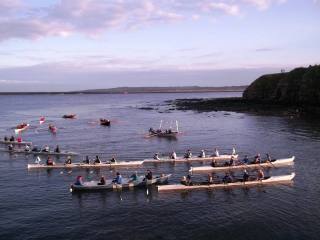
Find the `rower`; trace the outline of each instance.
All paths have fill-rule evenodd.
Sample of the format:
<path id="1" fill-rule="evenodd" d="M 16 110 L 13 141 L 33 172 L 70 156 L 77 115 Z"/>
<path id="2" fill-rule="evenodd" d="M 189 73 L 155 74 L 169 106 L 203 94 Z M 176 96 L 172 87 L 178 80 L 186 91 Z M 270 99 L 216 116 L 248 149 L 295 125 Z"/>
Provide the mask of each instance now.
<path id="1" fill-rule="evenodd" d="M 13 145 L 11 143 L 9 146 L 8 144 L 8 149 L 9 151 L 13 151 L 14 149 Z"/>
<path id="2" fill-rule="evenodd" d="M 137 172 L 134 172 L 130 177 L 129 183 L 130 181 L 130 183 L 138 180 Z"/>
<path id="3" fill-rule="evenodd" d="M 110 161 L 112 163 L 116 163 L 116 159 L 115 156 L 113 156 Z"/>
<path id="4" fill-rule="evenodd" d="M 98 155 L 96 155 L 96 157 L 94 161 L 94 164 L 101 164 L 101 161 Z"/>
<path id="5" fill-rule="evenodd" d="M 30 150 L 31 150 L 29 145 L 25 145 L 25 152 L 30 152 Z"/>
<path id="6" fill-rule="evenodd" d="M 203 150 L 201 150 L 199 157 L 201 158 L 205 158 L 206 156 L 205 151 Z"/>
<path id="7" fill-rule="evenodd" d="M 222 180 L 224 184 L 225 183 L 231 183 L 232 181 L 232 180 L 231 176 L 227 173 L 226 173 Z"/>
<path id="8" fill-rule="evenodd" d="M 149 170 L 147 170 L 147 174 L 145 176 L 147 180 L 152 180 L 152 172 Z"/>
<path id="9" fill-rule="evenodd" d="M 122 184 L 122 177 L 120 173 L 118 171 L 116 174 L 116 178 L 114 178 L 112 182 L 118 184 Z"/>
<path id="10" fill-rule="evenodd" d="M 246 169 L 245 171 L 244 169 L 243 174 L 243 182 L 245 182 L 249 180 L 249 175 Z"/>
<path id="11" fill-rule="evenodd" d="M 49 153 L 50 149 L 48 145 L 44 145 L 46 146 L 42 149 L 42 152 L 46 152 Z"/>
<path id="12" fill-rule="evenodd" d="M 219 157 L 220 156 L 219 152 L 217 148 L 215 148 L 215 157 Z"/>
<path id="13" fill-rule="evenodd" d="M 234 166 L 235 164 L 234 157 L 232 154 L 229 164 L 229 166 Z"/>
<path id="14" fill-rule="evenodd" d="M 259 152 L 254 158 L 254 163 L 256 164 L 261 163 L 261 156 Z"/>
<path id="15" fill-rule="evenodd" d="M 31 151 L 34 152 L 39 152 L 39 150 L 37 146 L 34 146 Z"/>
<path id="16" fill-rule="evenodd" d="M 17 142 L 20 143 L 22 142 L 22 139 L 20 135 L 17 139 Z"/>
<path id="17" fill-rule="evenodd" d="M 75 185 L 83 185 L 83 180 L 82 176 L 77 176 L 76 181 L 74 184 Z"/>
<path id="18" fill-rule="evenodd" d="M 211 163 L 211 167 L 216 167 L 217 165 L 216 160 L 213 159 Z"/>
<path id="19" fill-rule="evenodd" d="M 187 185 L 187 183 L 186 176 L 183 176 L 180 181 L 181 184 L 186 185 Z"/>
<path id="20" fill-rule="evenodd" d="M 261 168 L 260 170 L 259 168 L 257 175 L 257 180 L 263 180 L 264 178 L 264 173 Z"/>
<path id="21" fill-rule="evenodd" d="M 16 141 L 15 140 L 14 136 L 11 136 L 9 141 L 12 142 Z"/>
<path id="22" fill-rule="evenodd" d="M 102 176 L 101 175 L 100 182 L 98 182 L 98 185 L 105 185 L 106 183 L 105 178 L 106 177 Z"/>
<path id="23" fill-rule="evenodd" d="M 9 140 L 7 136 L 4 137 L 4 142 L 7 142 Z"/>
<path id="24" fill-rule="evenodd" d="M 54 163 L 50 156 L 48 156 L 46 163 L 47 166 L 53 166 L 54 164 Z"/>
<path id="25" fill-rule="evenodd" d="M 266 161 L 267 163 L 271 163 L 272 161 L 271 157 L 267 152 L 266 157 L 267 158 Z"/>
<path id="26" fill-rule="evenodd" d="M 236 150 L 234 146 L 232 149 L 232 155 L 236 155 Z"/>
<path id="27" fill-rule="evenodd" d="M 212 174 L 208 174 L 208 184 L 213 184 L 213 179 Z"/>
<path id="28" fill-rule="evenodd" d="M 153 158 L 156 160 L 160 160 L 159 155 L 158 153 L 155 153 Z"/>
<path id="29" fill-rule="evenodd" d="M 187 152 L 186 152 L 184 157 L 187 158 L 191 158 L 192 156 L 191 150 L 189 149 L 188 148 Z"/>
<path id="30" fill-rule="evenodd" d="M 65 164 L 72 164 L 72 161 L 71 156 L 68 156 L 66 162 L 65 160 Z"/>
<path id="31" fill-rule="evenodd" d="M 186 178 L 186 184 L 187 186 L 194 185 L 192 183 L 191 176 L 189 173 Z"/>
<path id="32" fill-rule="evenodd" d="M 173 159 L 177 159 L 177 156 L 175 151 L 174 150 L 171 154 L 170 158 Z"/>
<path id="33" fill-rule="evenodd" d="M 86 164 L 90 164 L 90 160 L 88 154 L 83 162 Z"/>
<path id="34" fill-rule="evenodd" d="M 60 145 L 57 145 L 54 151 L 56 153 L 60 153 L 61 152 L 59 146 Z"/>
<path id="35" fill-rule="evenodd" d="M 247 155 L 245 155 L 244 160 L 243 158 L 242 163 L 247 164 L 249 163 L 249 160 Z"/>

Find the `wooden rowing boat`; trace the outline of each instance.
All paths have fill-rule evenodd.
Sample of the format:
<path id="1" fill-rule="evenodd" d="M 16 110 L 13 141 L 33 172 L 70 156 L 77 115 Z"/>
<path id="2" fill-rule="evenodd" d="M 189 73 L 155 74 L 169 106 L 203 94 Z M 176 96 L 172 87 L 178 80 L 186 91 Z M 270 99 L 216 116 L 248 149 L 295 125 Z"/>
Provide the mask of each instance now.
<path id="1" fill-rule="evenodd" d="M 263 180 L 258 180 L 243 182 L 224 183 L 212 184 L 206 184 L 194 185 L 188 186 L 180 184 L 167 185 L 163 186 L 159 186 L 157 187 L 159 192 L 172 191 L 184 191 L 200 189 L 217 189 L 232 188 L 247 187 L 260 186 L 272 184 L 283 184 L 292 182 L 295 176 L 295 173 L 291 173 L 290 175 L 274 176 L 271 177 Z"/>
<path id="2" fill-rule="evenodd" d="M 58 153 L 56 152 L 42 152 L 44 151 L 38 152 L 31 151 L 19 150 L 15 150 L 1 149 L 0 151 L 5 152 L 7 152 L 13 154 L 24 154 L 28 155 L 32 154 L 38 156 L 75 156 L 79 154 L 75 152 L 69 152 L 67 151 Z"/>
<path id="3" fill-rule="evenodd" d="M 165 174 L 163 175 L 154 177 L 154 178 L 150 180 L 146 180 L 144 176 L 139 176 L 137 180 L 129 183 L 129 179 L 123 179 L 124 184 L 118 184 L 114 183 L 113 184 L 111 180 L 106 181 L 106 184 L 102 185 L 98 185 L 99 181 L 94 181 L 84 182 L 83 185 L 78 185 L 72 184 L 70 188 L 70 192 L 81 191 L 93 191 L 112 190 L 127 189 L 137 187 L 144 187 L 148 185 L 160 184 L 164 184 L 167 183 L 171 175 L 172 174 Z"/>
<path id="4" fill-rule="evenodd" d="M 16 134 L 22 133 L 20 132 L 27 130 L 25 129 L 29 129 L 27 128 L 31 125 L 29 124 L 22 124 L 22 125 L 20 128 L 19 124 L 15 130 L 14 129 L 15 133 Z"/>
<path id="5" fill-rule="evenodd" d="M 17 145 L 32 145 L 32 142 L 28 142 L 24 141 L 20 142 L 16 141 L 8 141 L 0 140 L 1 145 L 2 144 L 5 144 L 10 145 L 8 144 Z"/>
<path id="6" fill-rule="evenodd" d="M 199 157 L 195 157 L 189 158 L 179 157 L 175 159 L 165 158 L 160 158 L 160 160 L 154 159 L 146 159 L 145 158 L 144 163 L 167 163 L 165 162 L 174 163 L 178 163 L 193 162 L 197 162 L 214 161 L 212 160 L 221 161 L 230 160 L 232 156 L 236 159 L 238 158 L 238 155 L 221 155 L 218 157 L 212 156 L 203 158 Z"/>
<path id="7" fill-rule="evenodd" d="M 143 164 L 143 161 L 122 161 L 118 162 L 114 162 L 116 163 L 110 162 L 106 162 L 94 164 L 79 163 L 65 164 L 56 164 L 52 165 L 40 164 L 28 164 L 27 167 L 29 169 L 53 169 L 62 168 L 66 169 L 75 168 L 102 168 L 106 167 L 110 168 L 115 167 L 134 167 L 139 166 Z"/>
<path id="8" fill-rule="evenodd" d="M 278 159 L 271 162 L 267 162 L 258 164 L 246 164 L 231 166 L 225 166 L 215 167 L 209 166 L 191 167 L 189 171 L 190 172 L 194 173 L 199 172 L 211 172 L 228 171 L 232 171 L 250 169 L 272 168 L 285 166 L 292 165 L 294 162 L 295 157 L 294 156 L 290 158 Z"/>

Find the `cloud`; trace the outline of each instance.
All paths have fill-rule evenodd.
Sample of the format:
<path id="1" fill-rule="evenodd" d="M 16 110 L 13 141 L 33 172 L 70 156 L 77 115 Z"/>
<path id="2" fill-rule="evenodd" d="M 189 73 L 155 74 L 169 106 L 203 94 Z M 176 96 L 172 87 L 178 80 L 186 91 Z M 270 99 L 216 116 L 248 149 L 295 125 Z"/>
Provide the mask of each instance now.
<path id="1" fill-rule="evenodd" d="M 286 2 L 288 0 L 242 0 L 245 2 L 251 4 L 255 6 L 260 10 L 265 10 L 269 8 L 272 4 L 282 4 Z"/>
<path id="2" fill-rule="evenodd" d="M 239 6 L 235 4 L 229 4 L 221 2 L 211 2 L 203 5 L 204 10 L 209 11 L 221 11 L 229 15 L 239 15 L 240 11 Z"/>
<path id="3" fill-rule="evenodd" d="M 91 36 L 95 36 L 112 29 L 118 29 L 123 30 L 132 29 L 159 24 L 165 24 L 191 20 L 198 20 L 201 16 L 218 17 L 221 15 L 238 16 L 246 5 L 252 5 L 261 10 L 265 10 L 273 4 L 285 3 L 285 0 L 205 0 L 192 1 L 178 0 L 66 0 L 54 1 L 50 5 L 38 7 L 29 5 L 25 2 L 23 3 L 19 0 L 0 0 L 0 41 L 8 40 L 13 38 L 32 39 L 49 36 L 67 36 L 79 33 Z"/>

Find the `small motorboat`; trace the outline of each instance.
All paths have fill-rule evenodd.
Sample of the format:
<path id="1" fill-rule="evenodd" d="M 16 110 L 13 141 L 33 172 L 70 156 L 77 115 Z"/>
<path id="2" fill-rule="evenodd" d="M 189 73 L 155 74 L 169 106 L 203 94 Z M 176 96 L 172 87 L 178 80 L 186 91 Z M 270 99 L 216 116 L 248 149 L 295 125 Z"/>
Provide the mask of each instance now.
<path id="1" fill-rule="evenodd" d="M 108 119 L 106 119 L 100 118 L 100 125 L 105 126 L 110 126 L 111 125 L 111 121 Z"/>

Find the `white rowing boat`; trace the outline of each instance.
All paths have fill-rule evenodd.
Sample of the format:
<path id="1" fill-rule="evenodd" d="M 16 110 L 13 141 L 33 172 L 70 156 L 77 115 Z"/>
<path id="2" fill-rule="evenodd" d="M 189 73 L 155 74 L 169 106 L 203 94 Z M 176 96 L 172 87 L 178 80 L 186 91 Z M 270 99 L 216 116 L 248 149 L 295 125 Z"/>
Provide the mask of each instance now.
<path id="1" fill-rule="evenodd" d="M 72 184 L 70 188 L 70 192 L 81 191 L 92 191 L 111 190 L 126 189 L 130 188 L 139 187 L 143 187 L 148 185 L 159 184 L 163 184 L 167 183 L 171 175 L 172 174 L 165 174 L 163 175 L 154 177 L 150 180 L 146 180 L 144 176 L 139 176 L 137 180 L 132 182 L 131 183 L 129 179 L 123 179 L 123 184 L 118 184 L 114 183 L 110 180 L 106 181 L 106 184 L 102 185 L 99 185 L 99 181 L 93 181 L 85 182 L 81 185 L 78 185 Z"/>
<path id="2" fill-rule="evenodd" d="M 105 162 L 93 164 L 80 163 L 62 164 L 47 165 L 45 164 L 28 164 L 27 167 L 29 169 L 53 169 L 62 168 L 66 169 L 75 168 L 101 168 L 108 167 L 106 168 L 119 167 L 134 167 L 139 166 L 143 164 L 143 161 L 122 161 L 118 162 Z"/>
<path id="3" fill-rule="evenodd" d="M 258 180 L 242 182 L 225 183 L 211 184 L 205 184 L 186 186 L 187 185 L 178 184 L 159 186 L 157 187 L 159 192 L 172 191 L 184 191 L 200 189 L 218 189 L 231 188 L 248 187 L 259 186 L 273 184 L 284 184 L 292 182 L 295 176 L 295 173 L 292 173 L 289 175 L 273 176 L 269 178 L 262 180 Z"/>
<path id="4" fill-rule="evenodd" d="M 209 166 L 191 167 L 189 171 L 190 172 L 194 173 L 199 172 L 211 172 L 228 171 L 232 171 L 250 169 L 272 168 L 281 167 L 290 165 L 294 164 L 294 161 L 295 157 L 294 156 L 290 158 L 278 159 L 271 162 L 267 162 L 258 164 L 244 164 L 232 166 L 225 166 L 215 167 Z"/>
<path id="5" fill-rule="evenodd" d="M 37 152 L 33 151 L 17 150 L 1 149 L 0 151 L 5 152 L 7 152 L 13 154 L 28 154 L 26 155 L 32 154 L 38 156 L 75 156 L 79 154 L 75 152 L 62 151 L 64 152 L 43 152 L 45 151 Z"/>
<path id="6" fill-rule="evenodd" d="M 9 144 L 16 145 L 32 145 L 32 142 L 22 141 L 23 142 L 13 141 L 8 141 L 0 140 L 1 145 L 2 144 L 4 144 L 11 145 Z"/>
<path id="7" fill-rule="evenodd" d="M 143 160 L 145 164 L 146 163 L 164 163 L 168 162 L 175 163 L 196 162 L 213 161 L 213 160 L 220 161 L 230 160 L 232 156 L 233 156 L 235 160 L 238 158 L 238 155 L 220 155 L 219 157 L 213 156 L 203 158 L 201 157 L 195 157 L 189 158 L 179 157 L 175 159 L 165 158 L 160 158 L 159 160 L 155 159 L 147 159 Z"/>

